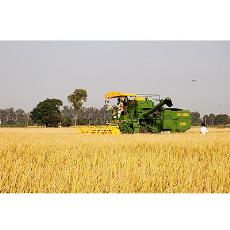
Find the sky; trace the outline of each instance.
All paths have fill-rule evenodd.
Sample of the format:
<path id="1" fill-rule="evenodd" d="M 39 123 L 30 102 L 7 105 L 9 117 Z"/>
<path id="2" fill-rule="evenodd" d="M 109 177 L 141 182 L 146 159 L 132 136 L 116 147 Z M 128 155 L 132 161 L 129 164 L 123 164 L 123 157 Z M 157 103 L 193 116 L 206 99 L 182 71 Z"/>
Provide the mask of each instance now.
<path id="1" fill-rule="evenodd" d="M 0 108 L 21 108 L 28 112 L 32 110 L 39 102 L 48 98 L 57 98 L 62 100 L 64 105 L 68 105 L 67 96 L 77 88 L 87 89 L 88 99 L 84 106 L 102 107 L 104 103 L 104 95 L 109 91 L 119 91 L 133 93 L 148 93 L 160 94 L 162 98 L 171 97 L 175 107 L 188 109 L 192 111 L 198 111 L 202 114 L 208 114 L 213 113 L 218 114 L 225 113 L 230 114 L 230 41 L 0 41 Z"/>

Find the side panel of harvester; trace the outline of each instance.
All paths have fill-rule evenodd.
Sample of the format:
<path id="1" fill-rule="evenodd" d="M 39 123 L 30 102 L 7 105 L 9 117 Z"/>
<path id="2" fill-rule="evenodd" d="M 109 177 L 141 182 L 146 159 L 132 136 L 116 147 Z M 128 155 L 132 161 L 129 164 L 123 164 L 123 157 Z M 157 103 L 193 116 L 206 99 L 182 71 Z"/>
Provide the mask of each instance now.
<path id="1" fill-rule="evenodd" d="M 189 110 L 175 109 L 166 109 L 163 111 L 162 128 L 164 130 L 170 130 L 173 132 L 183 132 L 187 130 L 191 127 L 191 114 Z"/>

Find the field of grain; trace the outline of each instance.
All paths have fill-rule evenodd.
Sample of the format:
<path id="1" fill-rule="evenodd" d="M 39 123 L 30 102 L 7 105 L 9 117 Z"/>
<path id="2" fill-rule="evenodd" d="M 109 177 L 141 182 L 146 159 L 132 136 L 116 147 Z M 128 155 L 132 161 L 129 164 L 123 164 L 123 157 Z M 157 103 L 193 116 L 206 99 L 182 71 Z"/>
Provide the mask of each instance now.
<path id="1" fill-rule="evenodd" d="M 193 129 L 186 133 L 180 134 L 164 134 L 108 135 L 77 134 L 75 128 L 4 128 L 0 128 L 0 193 L 7 193 L 230 193 L 230 129 L 209 129 L 209 134 L 205 136 L 200 135 L 198 129 Z"/>

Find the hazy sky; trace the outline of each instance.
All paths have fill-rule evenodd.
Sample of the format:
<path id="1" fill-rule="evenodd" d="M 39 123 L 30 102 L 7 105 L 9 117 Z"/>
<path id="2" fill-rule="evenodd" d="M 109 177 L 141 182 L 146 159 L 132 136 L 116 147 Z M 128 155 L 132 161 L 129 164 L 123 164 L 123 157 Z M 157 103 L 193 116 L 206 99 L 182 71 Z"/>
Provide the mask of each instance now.
<path id="1" fill-rule="evenodd" d="M 175 107 L 187 108 L 193 111 L 199 111 L 203 113 L 230 113 L 230 41 L 209 42 L 189 41 L 180 42 L 150 41 L 133 42 L 123 41 L 90 41 L 86 42 L 74 41 L 62 41 L 32 42 L 0 41 L 0 108 L 12 107 L 19 108 L 29 111 L 39 102 L 47 98 L 59 98 L 67 105 L 67 96 L 76 88 L 85 88 L 88 92 L 88 100 L 85 106 L 101 107 L 104 102 L 104 94 L 109 91 L 121 91 L 139 93 L 156 93 L 164 97 L 168 96 L 172 98 Z"/>

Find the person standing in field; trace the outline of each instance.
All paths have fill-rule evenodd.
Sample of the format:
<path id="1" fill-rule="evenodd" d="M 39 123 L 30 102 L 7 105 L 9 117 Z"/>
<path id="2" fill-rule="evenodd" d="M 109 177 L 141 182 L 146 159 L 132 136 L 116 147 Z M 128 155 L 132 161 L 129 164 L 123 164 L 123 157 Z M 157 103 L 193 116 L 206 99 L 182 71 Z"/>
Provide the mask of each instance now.
<path id="1" fill-rule="evenodd" d="M 208 130 L 204 122 L 203 124 L 202 122 L 201 126 L 202 126 L 200 130 L 200 133 L 205 135 L 206 134 L 208 133 Z"/>

